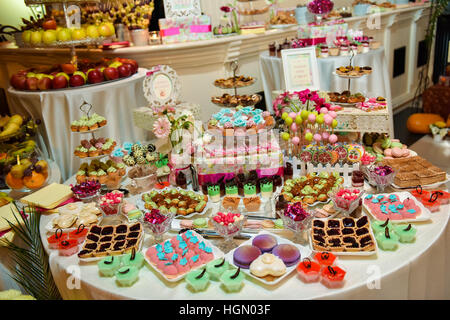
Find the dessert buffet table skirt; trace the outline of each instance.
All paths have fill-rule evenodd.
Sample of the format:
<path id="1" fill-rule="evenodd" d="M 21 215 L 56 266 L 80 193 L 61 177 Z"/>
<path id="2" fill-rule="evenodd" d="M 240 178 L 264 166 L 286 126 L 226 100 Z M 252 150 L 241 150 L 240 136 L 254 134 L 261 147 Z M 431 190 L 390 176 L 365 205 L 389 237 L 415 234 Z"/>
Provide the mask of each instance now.
<path id="1" fill-rule="evenodd" d="M 353 93 L 360 92 L 366 96 L 373 97 L 382 96 L 386 98 L 389 106 L 391 106 L 390 78 L 384 53 L 384 48 L 378 48 L 367 53 L 355 55 L 351 65 L 358 66 L 372 66 L 373 72 L 368 76 L 364 76 L 358 79 L 352 79 L 350 91 Z M 273 112 L 272 103 L 272 90 L 285 90 L 285 84 L 281 58 L 270 56 L 268 52 L 263 52 L 260 56 L 260 63 L 261 77 L 263 85 L 267 110 Z M 339 77 L 332 74 L 337 67 L 349 65 L 350 56 L 339 56 L 333 57 L 331 56 L 326 58 L 318 58 L 318 63 L 320 79 L 320 88 L 324 91 L 334 91 L 341 92 L 348 89 L 348 80 Z"/>
<path id="2" fill-rule="evenodd" d="M 43 124 L 39 127 L 41 139 L 40 146 L 44 153 L 50 158 L 56 161 L 60 168 L 63 180 L 65 180 L 77 171 L 80 165 L 84 160 L 73 155 L 75 148 L 80 145 L 80 141 L 84 139 L 92 139 L 91 135 L 72 132 L 70 128 L 71 122 L 79 119 L 84 115 L 79 107 L 85 101 L 93 106 L 92 111 L 106 118 L 108 122 L 106 126 L 94 134 L 98 137 L 112 138 L 119 143 L 125 141 L 139 141 L 146 138 L 146 132 L 134 126 L 132 118 L 132 110 L 148 104 L 143 94 L 142 83 L 145 76 L 146 70 L 140 67 L 139 72 L 129 78 L 104 84 L 77 89 L 71 89 L 43 92 L 20 92 L 13 89 L 8 89 L 8 102 L 12 113 L 29 114 L 35 119 L 41 119 Z"/>

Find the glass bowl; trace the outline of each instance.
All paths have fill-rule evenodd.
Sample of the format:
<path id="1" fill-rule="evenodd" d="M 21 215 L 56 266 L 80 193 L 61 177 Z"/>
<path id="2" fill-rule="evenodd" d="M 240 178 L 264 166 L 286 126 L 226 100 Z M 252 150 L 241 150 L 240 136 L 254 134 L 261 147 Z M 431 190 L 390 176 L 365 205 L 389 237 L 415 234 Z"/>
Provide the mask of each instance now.
<path id="1" fill-rule="evenodd" d="M 285 229 L 291 230 L 294 234 L 293 242 L 301 244 L 306 244 L 308 240 L 307 234 L 307 230 L 310 228 L 313 217 L 313 212 L 305 209 L 309 214 L 307 217 L 300 221 L 296 221 L 291 217 L 284 214 L 284 212 L 280 214 L 281 218 L 283 221 L 283 225 Z"/>
<path id="2" fill-rule="evenodd" d="M 364 191 L 359 189 L 360 188 L 350 188 L 348 189 L 352 191 L 354 190 L 358 190 L 359 192 L 358 197 L 353 200 L 352 201 L 341 198 L 343 197 L 338 197 L 337 194 L 341 189 L 337 191 L 330 194 L 330 197 L 334 205 L 334 208 L 345 216 L 349 216 L 352 213 L 359 207 L 361 199 L 364 193 Z"/>
<path id="3" fill-rule="evenodd" d="M 101 189 L 99 189 L 93 193 L 89 195 L 82 196 L 77 194 L 74 194 L 74 197 L 79 200 L 83 202 L 83 203 L 87 203 L 95 201 L 97 201 L 101 191 Z"/>
<path id="4" fill-rule="evenodd" d="M 215 221 L 213 218 L 210 218 L 216 232 L 223 238 L 223 242 L 219 246 L 225 253 L 231 250 L 235 247 L 233 242 L 233 238 L 241 232 L 246 221 L 246 216 L 238 212 L 231 212 L 232 213 L 238 213 L 242 215 L 243 219 L 228 225 L 224 225 Z"/>
<path id="5" fill-rule="evenodd" d="M 376 173 L 376 168 L 373 164 L 372 166 L 366 168 L 366 172 L 369 180 L 369 183 L 376 186 L 378 192 L 380 193 L 384 192 L 384 190 L 387 186 L 391 185 L 394 180 L 396 173 L 397 173 L 395 169 L 390 167 L 393 171 L 391 173 L 383 176 Z"/>
<path id="6" fill-rule="evenodd" d="M 165 233 L 166 233 L 170 230 L 172 222 L 175 216 L 175 214 L 171 212 L 166 212 L 168 213 L 161 213 L 162 216 L 163 214 L 166 218 L 163 222 L 158 224 L 149 222 L 145 220 L 145 215 L 140 219 L 143 224 L 144 228 L 144 231 L 146 231 L 146 233 L 152 234 L 156 243 L 160 243 L 163 241 L 163 237 Z"/>

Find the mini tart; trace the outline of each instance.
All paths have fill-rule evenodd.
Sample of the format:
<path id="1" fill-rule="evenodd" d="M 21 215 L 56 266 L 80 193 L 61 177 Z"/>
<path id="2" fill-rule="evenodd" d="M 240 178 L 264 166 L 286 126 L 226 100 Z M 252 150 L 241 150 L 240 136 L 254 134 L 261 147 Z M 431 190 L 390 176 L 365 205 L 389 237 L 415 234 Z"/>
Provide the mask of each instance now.
<path id="1" fill-rule="evenodd" d="M 259 197 L 248 197 L 243 199 L 244 205 L 247 211 L 254 212 L 252 211 L 257 211 L 260 209 L 261 201 Z"/>
<path id="2" fill-rule="evenodd" d="M 222 204 L 223 208 L 227 210 L 231 210 L 232 211 L 237 210 L 238 207 L 240 202 L 240 197 L 226 196 L 223 199 Z"/>

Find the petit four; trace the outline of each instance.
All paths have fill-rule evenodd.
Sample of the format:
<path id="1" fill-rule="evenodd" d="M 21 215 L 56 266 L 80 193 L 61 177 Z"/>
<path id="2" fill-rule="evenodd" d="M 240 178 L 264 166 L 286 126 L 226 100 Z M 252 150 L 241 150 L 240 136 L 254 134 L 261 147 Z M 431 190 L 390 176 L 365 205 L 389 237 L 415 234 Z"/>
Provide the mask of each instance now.
<path id="1" fill-rule="evenodd" d="M 212 97 L 211 100 L 213 103 L 228 107 L 245 106 L 252 106 L 256 104 L 261 100 L 260 96 L 256 94 L 250 95 L 231 95 L 226 93 L 221 96 Z"/>
<path id="2" fill-rule="evenodd" d="M 129 221 L 137 220 L 141 219 L 144 215 L 144 213 L 135 206 L 135 205 L 124 200 L 123 203 L 123 205 L 121 209 L 123 214 L 127 217 Z"/>
<path id="3" fill-rule="evenodd" d="M 264 198 L 271 198 L 273 193 L 273 183 L 271 179 L 267 178 L 263 178 L 260 180 L 260 184 L 261 196 Z"/>
<path id="4" fill-rule="evenodd" d="M 123 266 L 116 271 L 116 279 L 117 283 L 121 286 L 127 286 L 127 287 L 132 285 L 138 280 L 139 274 L 139 269 L 133 266 Z"/>
<path id="5" fill-rule="evenodd" d="M 106 257 L 99 261 L 98 264 L 99 272 L 101 276 L 108 277 L 113 277 L 118 269 L 120 268 L 121 264 L 120 260 L 122 259 L 118 256 L 109 256 L 111 257 Z"/>
<path id="6" fill-rule="evenodd" d="M 220 259 L 217 259 L 210 262 L 206 265 L 206 269 L 210 276 L 212 280 L 214 280 L 219 281 L 222 274 L 229 269 L 229 264 L 224 258 Z"/>
<path id="7" fill-rule="evenodd" d="M 198 218 L 194 220 L 193 221 L 193 226 L 196 228 L 206 228 L 208 225 L 207 219 L 203 218 Z"/>
<path id="8" fill-rule="evenodd" d="M 70 203 L 59 208 L 58 209 L 58 216 L 52 220 L 53 226 L 55 228 L 77 228 L 83 225 L 86 227 L 98 222 L 98 217 L 102 212 L 95 206 L 95 202 L 86 203 L 78 202 L 74 203 Z"/>
<path id="9" fill-rule="evenodd" d="M 258 235 L 254 237 L 252 241 L 252 245 L 258 247 L 261 251 L 263 253 L 268 252 L 272 252 L 273 249 L 278 243 L 277 239 L 273 236 L 269 234 L 261 234 L 263 235 Z"/>
<path id="10" fill-rule="evenodd" d="M 111 139 L 99 138 L 97 139 L 93 138 L 90 140 L 82 140 L 79 146 L 74 150 L 74 155 L 80 157 L 80 158 L 93 157 L 110 154 L 113 150 L 117 143 Z"/>
<path id="11" fill-rule="evenodd" d="M 132 252 L 128 253 L 123 256 L 122 255 L 121 261 L 124 266 L 131 266 L 135 267 L 139 270 L 144 264 L 144 257 L 142 253 L 140 252 L 136 252 L 134 248 L 133 248 Z"/>
<path id="12" fill-rule="evenodd" d="M 209 199 L 213 202 L 215 203 L 220 201 L 220 195 L 221 197 L 220 189 L 220 185 L 218 184 L 212 184 L 207 187 Z"/>
<path id="13" fill-rule="evenodd" d="M 246 210 L 250 212 L 252 212 L 259 211 L 261 204 L 261 199 L 258 197 L 246 197 L 242 199 Z"/>
<path id="14" fill-rule="evenodd" d="M 388 217 L 385 221 L 377 220 L 375 220 L 371 221 L 371 226 L 375 234 L 379 233 L 380 232 L 384 232 L 385 228 L 388 227 L 391 231 L 393 228 L 392 224 L 389 219 Z"/>
<path id="15" fill-rule="evenodd" d="M 245 277 L 243 273 L 241 272 L 239 267 L 238 269 L 234 269 L 228 270 L 223 273 L 220 278 L 220 280 L 223 285 L 228 292 L 237 292 L 241 289 Z"/>
<path id="16" fill-rule="evenodd" d="M 48 244 L 50 249 L 58 249 L 59 247 L 59 243 L 64 240 L 68 240 L 68 234 L 63 232 L 61 229 L 57 229 L 54 234 L 47 238 Z"/>
<path id="17" fill-rule="evenodd" d="M 83 243 L 87 235 L 88 231 L 83 224 L 80 224 L 78 228 L 70 232 L 69 233 L 68 235 L 69 239 L 76 240 L 78 244 L 79 244 Z"/>
<path id="18" fill-rule="evenodd" d="M 383 250 L 396 250 L 398 246 L 399 237 L 393 232 L 394 231 L 389 229 L 389 227 L 385 227 L 385 230 L 380 232 L 376 235 L 376 239 L 379 247 Z"/>
<path id="19" fill-rule="evenodd" d="M 339 288 L 343 287 L 345 281 L 344 278 L 346 274 L 344 270 L 337 266 L 329 266 L 325 268 L 324 267 L 321 273 L 321 283 L 327 287 L 330 288 Z"/>
<path id="20" fill-rule="evenodd" d="M 250 264 L 250 272 L 254 275 L 258 277 L 264 277 L 269 275 L 276 277 L 281 276 L 286 273 L 286 266 L 281 259 L 274 255 L 270 253 L 263 253 Z"/>
<path id="21" fill-rule="evenodd" d="M 63 240 L 59 242 L 58 247 L 60 257 L 61 256 L 70 256 L 76 254 L 78 251 L 78 241 L 74 239 L 66 239 L 68 240 Z"/>
<path id="22" fill-rule="evenodd" d="M 244 196 L 247 197 L 252 197 L 256 196 L 257 192 L 257 190 L 256 183 L 253 181 L 247 181 L 244 185 Z"/>
<path id="23" fill-rule="evenodd" d="M 321 272 L 320 274 L 321 268 L 321 267 L 319 263 L 312 261 L 308 258 L 305 258 L 302 262 L 298 264 L 297 269 L 298 274 L 301 280 L 306 283 L 316 282 L 320 280 Z"/>
<path id="24" fill-rule="evenodd" d="M 410 224 L 406 225 L 407 224 L 398 224 L 393 227 L 395 234 L 399 236 L 399 241 L 402 243 L 409 243 L 414 242 L 417 231 L 417 229 Z"/>
<path id="25" fill-rule="evenodd" d="M 352 173 L 352 187 L 363 187 L 364 185 L 364 175 L 362 171 L 358 170 L 354 170 Z"/>
<path id="26" fill-rule="evenodd" d="M 225 195 L 230 196 L 238 196 L 238 187 L 236 182 L 235 182 L 233 178 L 232 180 L 226 182 L 225 185 Z"/>
<path id="27" fill-rule="evenodd" d="M 233 261 L 235 265 L 241 268 L 248 269 L 250 268 L 250 264 L 258 257 L 262 254 L 260 249 L 258 247 L 251 245 L 242 245 L 244 246 L 240 246 L 234 251 L 233 256 Z"/>
<path id="28" fill-rule="evenodd" d="M 205 268 L 201 270 L 200 269 L 192 271 L 188 273 L 185 279 L 186 281 L 191 287 L 194 291 L 195 292 L 202 291 L 206 289 L 209 283 L 210 277 L 209 273 L 206 272 L 206 268 Z"/>
<path id="29" fill-rule="evenodd" d="M 314 256 L 314 260 L 318 262 L 322 268 L 323 267 L 332 266 L 335 262 L 336 261 L 336 257 L 334 254 L 327 252 L 317 252 Z"/>
<path id="30" fill-rule="evenodd" d="M 287 267 L 297 264 L 297 263 L 300 259 L 300 253 L 299 249 L 295 246 L 291 244 L 279 244 L 273 248 L 272 252 L 273 254 L 281 259 Z"/>

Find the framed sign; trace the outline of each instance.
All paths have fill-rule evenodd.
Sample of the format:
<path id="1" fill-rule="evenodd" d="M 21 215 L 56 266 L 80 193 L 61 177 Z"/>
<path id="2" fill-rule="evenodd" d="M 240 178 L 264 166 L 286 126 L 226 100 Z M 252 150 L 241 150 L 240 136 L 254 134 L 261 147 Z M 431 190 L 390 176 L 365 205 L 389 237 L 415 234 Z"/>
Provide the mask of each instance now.
<path id="1" fill-rule="evenodd" d="M 314 46 L 294 49 L 286 49 L 281 51 L 284 76 L 286 87 L 286 91 L 297 91 L 306 89 L 315 90 L 320 90 L 320 79 L 318 69 L 318 65 L 316 57 L 316 50 Z"/>
<path id="2" fill-rule="evenodd" d="M 177 103 L 181 89 L 180 81 L 175 71 L 167 65 L 157 65 L 148 70 L 145 78 L 143 84 L 144 95 L 150 104 L 151 105 L 156 107 L 166 105 L 174 105 Z"/>
<path id="3" fill-rule="evenodd" d="M 164 0 L 165 17 L 168 18 L 182 17 L 197 16 L 201 15 L 202 11 L 201 10 L 200 0 Z"/>

